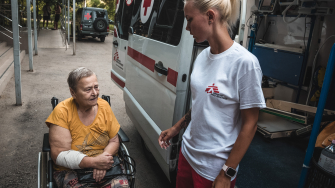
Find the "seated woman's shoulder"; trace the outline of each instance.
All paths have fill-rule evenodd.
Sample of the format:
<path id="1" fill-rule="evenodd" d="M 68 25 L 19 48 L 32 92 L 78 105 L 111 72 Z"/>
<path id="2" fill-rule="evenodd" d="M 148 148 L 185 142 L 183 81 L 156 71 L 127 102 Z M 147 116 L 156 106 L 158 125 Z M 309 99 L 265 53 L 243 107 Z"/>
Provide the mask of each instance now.
<path id="1" fill-rule="evenodd" d="M 71 97 L 72 98 L 65 99 L 65 100 L 58 103 L 57 105 L 54 109 L 54 111 L 63 111 L 65 109 L 71 109 L 73 108 L 75 104 L 73 98 Z"/>

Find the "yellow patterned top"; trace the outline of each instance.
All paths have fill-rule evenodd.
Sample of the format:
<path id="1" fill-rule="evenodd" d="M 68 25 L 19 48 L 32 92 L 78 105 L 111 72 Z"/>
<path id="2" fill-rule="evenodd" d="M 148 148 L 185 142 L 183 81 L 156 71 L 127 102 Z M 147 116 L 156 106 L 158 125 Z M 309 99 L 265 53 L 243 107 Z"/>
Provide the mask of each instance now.
<path id="1" fill-rule="evenodd" d="M 76 105 L 73 98 L 69 98 L 59 103 L 55 108 L 46 121 L 48 128 L 50 124 L 54 124 L 65 128 L 70 130 L 72 140 L 71 149 L 74 150 L 79 151 L 85 154 L 90 157 L 93 157 L 103 153 L 104 148 L 107 146 L 109 139 L 113 138 L 117 134 L 119 130 L 120 126 L 116 118 L 109 105 L 104 99 L 98 98 L 98 111 L 96 117 L 91 125 L 86 126 L 80 121 Z M 61 166 L 55 165 L 54 168 L 56 171 L 63 170 L 68 170 L 70 169 Z"/>

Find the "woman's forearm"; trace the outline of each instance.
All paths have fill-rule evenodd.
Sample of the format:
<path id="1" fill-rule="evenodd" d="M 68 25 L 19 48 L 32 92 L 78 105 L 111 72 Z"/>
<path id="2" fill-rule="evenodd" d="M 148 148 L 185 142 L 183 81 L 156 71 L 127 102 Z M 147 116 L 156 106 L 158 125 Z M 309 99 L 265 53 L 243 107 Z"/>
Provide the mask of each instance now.
<path id="1" fill-rule="evenodd" d="M 178 121 L 175 125 L 175 127 L 178 131 L 178 133 L 181 129 L 186 128 L 187 128 L 187 127 L 189 124 L 191 120 L 191 110 L 193 109 L 190 109 L 185 115 L 185 116 Z"/>
<path id="2" fill-rule="evenodd" d="M 236 169 L 238 165 L 242 159 L 251 143 L 252 140 L 257 130 L 257 125 L 259 110 L 259 108 L 253 108 L 249 109 L 246 109 L 241 111 L 242 118 L 243 122 L 241 131 L 234 145 L 228 158 L 226 162 L 226 165 L 235 169 Z"/>
<path id="3" fill-rule="evenodd" d="M 227 160 L 225 164 L 228 166 L 234 168 L 235 170 L 242 159 L 246 152 L 254 136 L 257 129 L 257 128 L 256 124 L 255 126 L 245 127 L 244 131 L 243 129 L 242 129 L 232 149 L 228 159 Z"/>
<path id="4" fill-rule="evenodd" d="M 112 155 L 115 155 L 118 151 L 120 143 L 119 144 L 119 140 L 118 133 L 116 136 L 109 140 L 109 142 L 107 146 L 105 147 L 104 152 L 106 152 Z"/>

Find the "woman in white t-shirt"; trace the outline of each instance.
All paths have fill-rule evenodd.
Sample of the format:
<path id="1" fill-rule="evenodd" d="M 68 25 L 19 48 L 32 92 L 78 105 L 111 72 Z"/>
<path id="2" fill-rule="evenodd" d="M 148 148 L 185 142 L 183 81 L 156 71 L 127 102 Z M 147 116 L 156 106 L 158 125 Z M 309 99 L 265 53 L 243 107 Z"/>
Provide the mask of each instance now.
<path id="1" fill-rule="evenodd" d="M 261 87 L 262 73 L 257 58 L 230 38 L 229 32 L 237 20 L 239 11 L 239 0 L 185 0 L 184 12 L 187 22 L 186 28 L 198 43 L 207 40 L 210 46 L 201 52 L 195 62 L 191 77 L 192 109 L 171 128 L 162 132 L 158 140 L 161 147 L 165 148 L 169 146 L 169 140 L 180 132 L 181 128 L 186 128 L 179 157 L 176 188 L 208 188 L 206 187 L 225 188 L 234 187 L 239 164 L 247 150 L 256 132 L 259 109 L 266 107 Z"/>

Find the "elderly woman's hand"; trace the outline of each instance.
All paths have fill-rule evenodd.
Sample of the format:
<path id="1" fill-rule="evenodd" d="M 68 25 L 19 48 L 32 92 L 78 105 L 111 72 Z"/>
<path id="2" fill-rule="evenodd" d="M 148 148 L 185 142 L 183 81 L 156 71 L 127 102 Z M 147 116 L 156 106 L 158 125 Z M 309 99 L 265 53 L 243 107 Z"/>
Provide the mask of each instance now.
<path id="1" fill-rule="evenodd" d="M 93 178 L 97 181 L 95 182 L 99 182 L 105 177 L 106 171 L 107 170 L 104 170 L 94 169 L 93 172 Z"/>
<path id="2" fill-rule="evenodd" d="M 106 152 L 105 152 L 101 154 L 96 157 L 94 157 L 94 162 L 93 166 L 94 166 L 93 168 L 101 170 L 107 170 L 111 168 L 114 162 L 113 160 L 113 156 L 110 154 Z"/>

